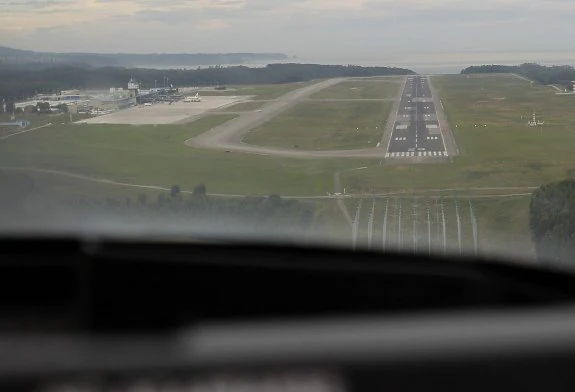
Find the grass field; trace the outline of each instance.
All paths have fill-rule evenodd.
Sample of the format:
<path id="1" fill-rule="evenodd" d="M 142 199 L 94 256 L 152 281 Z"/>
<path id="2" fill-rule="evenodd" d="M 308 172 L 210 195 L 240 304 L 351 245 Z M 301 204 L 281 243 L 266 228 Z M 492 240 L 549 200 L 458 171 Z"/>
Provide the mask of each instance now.
<path id="1" fill-rule="evenodd" d="M 391 99 L 395 98 L 402 84 L 401 79 L 393 79 L 389 80 L 355 80 L 342 82 L 327 88 L 311 96 L 312 99 Z"/>
<path id="2" fill-rule="evenodd" d="M 20 203 L 8 210 L 2 210 L 2 214 L 6 219 L 2 223 L 6 224 L 10 212 L 17 211 L 13 219 L 49 222 L 50 227 L 58 227 L 60 222 L 67 226 L 73 224 L 88 225 L 92 222 L 107 222 L 112 228 L 121 223 L 144 225 L 149 228 L 154 227 L 171 227 L 175 234 L 184 234 L 188 229 L 192 232 L 199 229 L 203 229 L 205 224 L 213 224 L 215 221 L 203 221 L 201 217 L 191 218 L 190 211 L 184 211 L 176 216 L 171 209 L 157 209 L 156 204 L 160 200 L 172 199 L 168 190 L 142 189 L 94 182 L 90 180 L 74 178 L 53 173 L 41 173 L 30 171 L 8 171 L 4 169 L 0 173 L 4 176 L 21 176 L 24 172 L 33 182 L 33 188 L 19 196 Z M 342 237 L 347 240 L 349 233 L 342 234 L 345 225 L 334 201 L 330 200 L 299 200 L 302 207 L 312 212 L 310 225 L 305 227 L 297 227 L 298 222 L 288 219 L 278 223 L 278 230 L 297 230 L 299 243 L 330 242 L 340 245 Z M 210 195 L 210 199 L 236 203 L 245 197 L 222 197 Z M 185 204 L 194 199 L 191 194 L 182 193 L 177 196 L 176 202 Z M 236 222 L 228 220 L 230 233 L 243 229 L 244 222 Z M 145 197 L 148 208 L 138 206 L 141 197 Z M 225 217 L 216 210 L 214 220 L 218 222 Z M 294 240 L 292 233 L 287 240 Z M 162 229 L 161 234 L 167 235 L 166 231 Z"/>
<path id="3" fill-rule="evenodd" d="M 191 124 L 161 126 L 63 125 L 50 119 L 54 126 L 0 141 L 0 166 L 23 166 L 57 170 L 125 182 L 168 187 L 177 184 L 187 191 L 199 183 L 205 183 L 210 193 L 249 194 L 322 195 L 333 191 L 333 172 L 368 165 L 366 170 L 341 172 L 342 184 L 348 193 L 379 192 L 433 193 L 434 189 L 465 188 L 531 187 L 572 176 L 575 172 L 575 110 L 575 96 L 557 96 L 549 87 L 534 85 L 509 75 L 433 76 L 433 82 L 442 100 L 462 155 L 452 158 L 451 164 L 394 166 L 380 165 L 377 160 L 291 159 L 200 150 L 184 146 L 183 141 L 231 118 L 227 115 L 209 116 Z M 248 135 L 249 143 L 305 149 L 356 148 L 373 146 L 382 133 L 374 128 L 386 120 L 391 102 L 309 102 L 294 107 Z M 508 197 L 477 199 L 473 201 L 478 221 L 480 249 L 483 253 L 505 253 L 506 248 L 532 254 L 528 224 L 529 195 Z M 105 195 L 109 192 L 125 197 L 142 192 L 106 185 L 62 179 L 55 183 L 55 189 L 61 193 Z M 317 223 L 332 237 L 343 238 L 350 232 L 343 222 L 332 225 L 329 217 L 340 219 L 340 213 L 333 203 L 325 203 L 317 217 Z M 374 227 L 374 236 L 381 237 L 383 203 L 376 203 L 377 223 Z M 534 110 L 545 126 L 533 128 L 525 125 Z M 365 235 L 368 203 L 363 207 L 361 232 Z M 466 220 L 465 247 L 469 246 L 469 224 Z M 453 242 L 455 233 L 451 224 L 447 237 Z M 466 199 L 465 191 L 459 191 L 458 197 Z M 516 191 L 503 189 L 500 193 L 512 193 Z M 467 220 L 469 211 L 462 207 Z M 529 193 L 527 188 L 515 192 Z M 443 191 L 446 198 L 451 191 Z"/>
<path id="4" fill-rule="evenodd" d="M 205 183 L 210 193 L 242 194 L 323 195 L 333 191 L 333 173 L 337 170 L 360 166 L 366 163 L 353 160 L 299 160 L 201 150 L 185 146 L 183 141 L 230 119 L 231 115 L 214 115 L 185 125 L 144 126 L 114 125 L 79 125 L 71 124 L 54 126 L 23 134 L 0 141 L 0 166 L 18 166 L 57 170 L 123 182 L 168 187 L 178 184 L 185 191 L 200 183 Z"/>
<path id="5" fill-rule="evenodd" d="M 268 122 L 250 132 L 243 141 L 247 143 L 258 145 L 295 148 L 310 150 L 348 149 L 374 147 L 381 138 L 382 126 L 385 122 L 389 113 L 391 102 L 384 101 L 368 102 L 350 102 L 310 102 L 302 103 L 272 119 Z"/>
<path id="6" fill-rule="evenodd" d="M 44 114 L 40 115 L 36 114 L 24 114 L 20 113 L 15 115 L 15 120 L 27 120 L 31 122 L 29 128 L 35 127 L 43 125 L 50 123 L 57 124 L 65 123 L 69 122 L 70 117 L 69 114 L 60 114 L 48 115 Z M 0 113 L 0 122 L 11 122 L 11 114 L 4 113 Z M 5 131 L 10 130 L 8 131 L 21 130 L 17 127 L 0 127 L 0 131 L 5 130 Z M 75 119 L 78 119 L 78 115 L 73 115 Z"/>
<path id="7" fill-rule="evenodd" d="M 275 99 L 293 90 L 318 82 L 319 81 L 309 81 L 311 82 L 306 82 L 283 84 L 261 85 L 248 85 L 228 86 L 228 89 L 224 90 L 207 90 L 203 91 L 199 90 L 201 96 L 216 96 L 220 95 L 227 96 L 239 96 L 243 95 L 254 96 L 254 100 L 268 100 Z"/>
<path id="8" fill-rule="evenodd" d="M 416 248 L 418 253 L 427 254 L 430 244 L 432 253 L 444 254 L 443 235 L 443 215 L 445 218 L 447 254 L 459 255 L 459 244 L 457 228 L 457 212 L 459 212 L 461 233 L 461 250 L 463 255 L 473 255 L 475 251 L 471 211 L 475 214 L 477 225 L 477 253 L 482 257 L 488 258 L 495 255 L 513 260 L 534 261 L 534 249 L 529 236 L 528 216 L 525 212 L 529 203 L 529 196 L 507 197 L 483 199 L 479 198 L 470 198 L 464 193 L 451 194 L 444 193 L 442 199 L 417 196 L 408 193 L 395 197 L 373 199 L 369 198 L 363 199 L 359 217 L 357 246 L 368 247 L 368 224 L 375 199 L 371 249 L 382 249 L 384 229 L 386 234 L 385 239 L 387 249 L 398 249 L 404 252 L 413 252 Z M 349 211 L 355 216 L 359 199 L 346 200 Z M 343 240 L 351 241 L 351 233 L 348 229 L 347 238 L 343 238 L 344 231 L 340 232 Z M 388 214 L 385 220 L 386 205 Z M 399 223 L 401 215 L 401 227 Z"/>
<path id="9" fill-rule="evenodd" d="M 501 254 L 505 256 L 509 255 L 511 260 L 516 258 L 513 255 L 521 256 L 521 260 L 534 260 L 535 256 L 535 250 L 534 245 L 531 240 L 529 228 L 529 210 L 530 196 L 521 196 L 497 199 L 487 199 L 474 201 L 478 223 L 480 248 L 483 254 Z"/>
<path id="10" fill-rule="evenodd" d="M 575 143 L 575 96 L 557 95 L 547 86 L 535 85 L 510 75 L 434 76 L 433 82 L 441 99 L 462 155 L 452 158 L 451 164 L 395 166 L 371 166 L 366 170 L 342 173 L 342 183 L 352 192 L 424 191 L 433 189 L 499 187 L 538 187 L 542 184 L 573 176 L 575 172 L 575 155 L 572 147 Z M 480 240 L 486 252 L 513 249 L 532 254 L 533 249 L 529 237 L 528 217 L 529 195 L 497 199 L 487 198 L 477 202 L 478 223 L 480 227 Z M 527 122 L 533 112 L 545 123 L 543 127 L 528 127 Z M 490 193 L 530 193 L 529 188 L 518 190 L 491 190 Z"/>
<path id="11" fill-rule="evenodd" d="M 230 106 L 220 109 L 223 111 L 239 111 L 237 112 L 246 111 L 251 111 L 259 109 L 265 104 L 265 102 L 259 101 L 249 101 L 247 102 L 243 102 Z"/>
<path id="12" fill-rule="evenodd" d="M 149 200 L 155 200 L 158 194 L 167 192 L 159 190 L 134 188 L 84 180 L 63 175 L 43 172 L 25 171 L 20 171 L 33 179 L 34 183 L 34 190 L 33 194 L 37 197 L 52 198 L 58 200 L 73 200 L 85 198 L 95 200 L 102 200 L 109 197 L 121 201 L 129 198 L 134 202 L 140 194 L 145 193 Z"/>
<path id="13" fill-rule="evenodd" d="M 575 96 L 559 96 L 546 86 L 534 85 L 509 75 L 476 75 L 468 77 L 463 76 L 439 76 L 432 79 L 443 104 L 462 155 L 452 158 L 452 164 L 373 167 L 365 171 L 345 174 L 343 180 L 355 184 L 357 189 L 366 191 L 370 188 L 382 191 L 389 189 L 409 189 L 513 186 L 536 186 L 573 175 L 575 171 L 575 155 L 572 147 L 575 143 Z M 544 127 L 530 127 L 526 125 L 534 110 L 545 122 Z"/>

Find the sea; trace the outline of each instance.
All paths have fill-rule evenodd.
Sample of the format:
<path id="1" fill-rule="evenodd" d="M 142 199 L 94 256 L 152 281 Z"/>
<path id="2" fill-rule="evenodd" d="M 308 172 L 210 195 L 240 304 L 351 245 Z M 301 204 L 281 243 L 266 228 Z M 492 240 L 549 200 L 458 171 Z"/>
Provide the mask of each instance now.
<path id="1" fill-rule="evenodd" d="M 392 53 L 375 56 L 369 54 L 359 55 L 352 55 L 320 56 L 314 55 L 294 56 L 284 60 L 238 64 L 224 64 L 200 65 L 201 68 L 218 65 L 229 67 L 233 66 L 262 67 L 276 63 L 291 63 L 337 65 L 380 66 L 407 68 L 421 74 L 458 74 L 464 68 L 475 65 L 493 64 L 506 65 L 515 65 L 525 63 L 537 63 L 543 65 L 575 65 L 575 53 L 566 51 L 562 52 L 480 52 L 475 51 L 471 52 L 461 52 L 439 53 L 428 52 L 408 53 Z M 149 65 L 141 68 L 168 69 L 196 69 L 198 65 L 173 65 L 153 66 Z"/>

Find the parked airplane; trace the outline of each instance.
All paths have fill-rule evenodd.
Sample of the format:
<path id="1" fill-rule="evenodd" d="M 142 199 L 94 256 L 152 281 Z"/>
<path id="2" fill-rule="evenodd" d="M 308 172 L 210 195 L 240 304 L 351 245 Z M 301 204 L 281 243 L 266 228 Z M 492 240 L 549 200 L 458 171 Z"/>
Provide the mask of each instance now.
<path id="1" fill-rule="evenodd" d="M 189 96 L 184 99 L 184 102 L 201 102 L 201 98 L 197 92 L 195 96 Z"/>

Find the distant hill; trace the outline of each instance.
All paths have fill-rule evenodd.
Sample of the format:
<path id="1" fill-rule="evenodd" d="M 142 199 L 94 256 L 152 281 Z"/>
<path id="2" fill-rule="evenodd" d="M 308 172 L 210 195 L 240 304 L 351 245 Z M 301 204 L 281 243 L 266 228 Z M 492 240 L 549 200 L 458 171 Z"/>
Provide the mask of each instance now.
<path id="1" fill-rule="evenodd" d="M 520 66 L 493 65 L 487 65 L 471 66 L 466 68 L 461 71 L 461 74 L 490 73 L 514 73 L 518 71 L 519 67 Z"/>
<path id="2" fill-rule="evenodd" d="M 91 53 L 66 53 L 40 52 L 21 50 L 0 46 L 0 65 L 36 64 L 83 65 L 97 67 L 113 66 L 122 67 L 157 67 L 164 66 L 183 67 L 213 65 L 246 64 L 285 60 L 290 57 L 281 53 L 216 53 L 212 54 L 204 53 L 174 53 L 170 54 L 162 53 L 140 54 L 112 53 L 107 54 Z"/>
<path id="3" fill-rule="evenodd" d="M 175 69 L 163 70 L 155 69 L 116 67 L 93 67 L 62 65 L 56 65 L 39 69 L 32 69 L 25 67 L 0 68 L 0 99 L 10 101 L 23 99 L 37 93 L 56 93 L 63 89 L 76 89 L 107 88 L 117 86 L 126 86 L 131 77 L 135 78 L 144 89 L 154 86 L 155 82 L 167 77 L 170 83 L 177 87 L 255 84 L 275 84 L 299 82 L 320 79 L 343 77 L 358 77 L 415 74 L 409 69 L 386 67 L 371 67 L 306 64 L 287 64 L 271 64 L 265 67 L 232 66 L 228 67 L 218 66 L 187 70 Z"/>

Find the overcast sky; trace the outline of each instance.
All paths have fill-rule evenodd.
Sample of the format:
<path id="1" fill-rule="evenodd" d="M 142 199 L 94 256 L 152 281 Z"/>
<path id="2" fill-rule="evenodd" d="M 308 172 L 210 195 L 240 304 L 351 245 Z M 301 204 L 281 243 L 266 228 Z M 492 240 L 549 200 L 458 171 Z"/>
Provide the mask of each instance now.
<path id="1" fill-rule="evenodd" d="M 0 0 L 0 45 L 32 50 L 102 52 L 229 52 L 252 51 L 281 52 L 302 57 L 357 58 L 375 58 L 400 53 L 471 51 L 573 51 L 575 47 L 575 0 Z"/>

